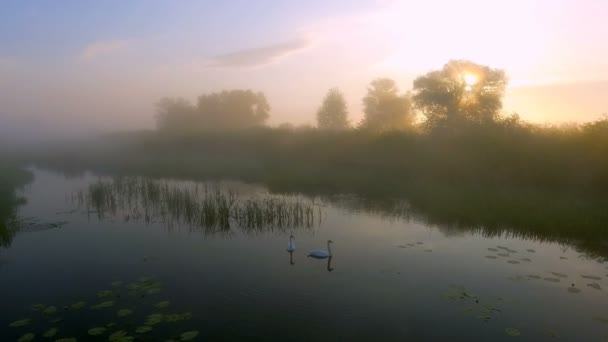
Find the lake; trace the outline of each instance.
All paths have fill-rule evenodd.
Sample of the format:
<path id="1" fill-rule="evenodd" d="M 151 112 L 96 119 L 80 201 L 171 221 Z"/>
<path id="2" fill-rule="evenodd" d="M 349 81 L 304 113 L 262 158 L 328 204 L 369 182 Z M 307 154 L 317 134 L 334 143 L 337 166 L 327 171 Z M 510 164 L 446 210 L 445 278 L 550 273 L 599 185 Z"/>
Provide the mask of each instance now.
<path id="1" fill-rule="evenodd" d="M 168 180 L 114 179 L 89 173 L 73 178 L 56 172 L 33 169 L 34 180 L 20 192 L 28 201 L 17 210 L 23 225 L 7 246 L 0 249 L 0 290 L 4 297 L 0 314 L 0 341 L 23 340 L 57 340 L 70 337 L 80 341 L 251 340 L 353 340 L 462 341 L 481 340 L 504 341 L 598 341 L 608 338 L 608 266 L 601 257 L 543 234 L 519 234 L 506 228 L 497 234 L 479 227 L 461 227 L 457 224 L 437 224 L 423 213 L 411 211 L 406 201 L 386 199 L 381 201 L 349 195 L 311 197 L 301 194 L 272 194 L 262 185 L 234 181 L 206 182 Z M 332 239 L 331 258 L 317 259 L 306 256 L 311 249 L 327 249 L 327 241 Z M 285 251 L 291 234 L 297 247 L 292 254 Z M 233 203 L 223 214 L 217 204 L 226 199 Z M 229 223 L 215 218 L 216 212 L 229 218 Z"/>

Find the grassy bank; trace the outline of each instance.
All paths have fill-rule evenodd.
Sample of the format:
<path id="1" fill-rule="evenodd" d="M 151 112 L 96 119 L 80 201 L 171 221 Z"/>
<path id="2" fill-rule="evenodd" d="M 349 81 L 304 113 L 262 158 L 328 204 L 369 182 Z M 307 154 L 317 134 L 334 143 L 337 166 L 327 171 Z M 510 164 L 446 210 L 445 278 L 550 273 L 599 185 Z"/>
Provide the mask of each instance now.
<path id="1" fill-rule="evenodd" d="M 4 247 L 10 245 L 17 228 L 15 224 L 15 211 L 18 205 L 23 204 L 23 199 L 17 197 L 16 192 L 17 188 L 26 184 L 32 179 L 30 173 L 11 164 L 0 162 L 0 246 Z"/>
<path id="2" fill-rule="evenodd" d="M 51 147 L 24 155 L 31 161 L 71 173 L 89 169 L 100 173 L 196 179 L 231 178 L 264 183 L 274 192 L 299 192 L 313 194 L 355 193 L 370 198 L 406 198 L 413 209 L 432 223 L 464 229 L 482 229 L 488 234 L 507 232 L 568 242 L 582 239 L 593 244 L 593 250 L 608 255 L 602 241 L 608 239 L 607 221 L 608 193 L 608 126 L 604 120 L 591 124 L 567 128 L 541 127 L 506 121 L 489 126 L 473 126 L 458 130 L 426 132 L 417 131 L 374 134 L 358 131 L 329 132 L 310 129 L 260 129 L 237 132 L 179 135 L 145 132 L 116 135 L 93 142 Z"/>

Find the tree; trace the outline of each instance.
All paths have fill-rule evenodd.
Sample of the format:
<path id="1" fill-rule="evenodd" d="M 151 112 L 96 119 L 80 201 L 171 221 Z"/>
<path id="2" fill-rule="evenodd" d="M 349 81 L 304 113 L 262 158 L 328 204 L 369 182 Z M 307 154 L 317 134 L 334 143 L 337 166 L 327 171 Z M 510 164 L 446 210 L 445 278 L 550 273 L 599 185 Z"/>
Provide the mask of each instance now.
<path id="1" fill-rule="evenodd" d="M 264 125 L 269 116 L 270 107 L 263 93 L 260 92 L 256 93 L 250 90 L 231 90 L 218 93 L 206 94 L 201 95 L 198 99 L 198 111 L 204 124 L 207 129 L 241 129 Z"/>
<path id="2" fill-rule="evenodd" d="M 196 130 L 200 128 L 200 119 L 196 107 L 194 106 L 188 101 L 182 98 L 163 98 L 156 104 L 157 110 L 157 114 L 156 118 L 157 122 L 157 126 L 159 130 L 168 131 L 180 132 Z"/>
<path id="3" fill-rule="evenodd" d="M 413 86 L 414 93 L 413 98 L 414 105 L 426 118 L 425 125 L 430 128 L 451 127 L 457 127 L 464 123 L 483 123 L 495 122 L 502 107 L 502 100 L 507 82 L 504 70 L 494 69 L 465 60 L 451 60 L 440 70 L 432 71 L 415 79 Z"/>
<path id="4" fill-rule="evenodd" d="M 319 129 L 340 130 L 348 129 L 349 126 L 346 102 L 342 93 L 338 88 L 333 88 L 328 91 L 325 97 L 322 104 L 317 113 L 317 125 Z"/>
<path id="5" fill-rule="evenodd" d="M 379 132 L 391 130 L 402 130 L 411 127 L 413 122 L 413 113 L 411 109 L 411 102 L 409 94 L 400 95 L 394 80 L 385 78 L 375 80 L 370 83 L 367 94 L 363 99 L 364 111 L 364 118 L 361 124 L 361 128 Z"/>

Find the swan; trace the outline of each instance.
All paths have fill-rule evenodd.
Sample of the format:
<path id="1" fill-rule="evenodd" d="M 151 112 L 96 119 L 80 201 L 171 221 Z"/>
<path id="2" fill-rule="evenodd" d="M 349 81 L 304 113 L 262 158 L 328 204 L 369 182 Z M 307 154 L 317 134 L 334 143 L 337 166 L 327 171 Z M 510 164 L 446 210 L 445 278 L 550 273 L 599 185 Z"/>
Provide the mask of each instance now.
<path id="1" fill-rule="evenodd" d="M 334 242 L 328 239 L 327 244 L 327 250 L 318 249 L 310 251 L 309 255 L 307 256 L 312 257 L 318 259 L 323 259 L 332 257 L 332 255 L 330 245 Z"/>
<path id="2" fill-rule="evenodd" d="M 290 236 L 287 248 L 287 252 L 291 253 L 295 251 L 296 247 L 295 244 L 294 237 L 295 236 L 291 235 Z"/>

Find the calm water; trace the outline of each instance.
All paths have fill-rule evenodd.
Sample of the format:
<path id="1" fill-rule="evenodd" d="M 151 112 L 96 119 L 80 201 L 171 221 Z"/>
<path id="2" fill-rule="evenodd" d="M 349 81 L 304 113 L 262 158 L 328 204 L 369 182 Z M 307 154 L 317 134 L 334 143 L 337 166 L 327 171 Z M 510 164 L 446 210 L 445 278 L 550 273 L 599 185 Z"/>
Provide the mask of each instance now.
<path id="1" fill-rule="evenodd" d="M 525 340 L 599 341 L 608 338 L 608 265 L 587 257 L 569 246 L 505 236 L 489 238 L 452 227 L 437 227 L 404 215 L 396 216 L 381 210 L 364 210 L 353 197 L 337 197 L 333 200 L 315 199 L 315 206 L 321 207 L 322 219 L 314 225 L 250 230 L 232 227 L 229 232 L 217 233 L 184 224 L 169 225 L 160 219 L 125 221 L 124 213 L 99 218 L 94 208 L 84 209 L 71 197 L 99 178 L 92 175 L 69 179 L 60 174 L 34 169 L 35 179 L 23 192 L 28 202 L 18 210 L 21 217 L 35 223 L 16 235 L 9 248 L 0 249 L 0 290 L 3 296 L 0 318 L 0 341 L 12 341 L 27 333 L 36 333 L 36 340 L 47 340 L 41 335 L 51 327 L 59 329 L 54 338 L 68 337 L 104 341 L 119 329 L 139 340 L 188 339 L 184 332 L 198 331 L 197 340 L 269 340 L 368 340 L 372 339 L 420 341 Z M 263 187 L 231 182 L 218 185 L 233 190 L 246 197 L 267 195 Z M 308 250 L 325 247 L 328 239 L 333 240 L 331 261 L 307 258 Z M 297 249 L 291 256 L 286 251 L 289 234 L 294 233 Z M 57 309 L 42 313 L 31 310 L 32 304 L 54 305 Z M 97 327 L 107 328 L 100 336 L 89 336 L 87 330 Z M 148 320 L 151 331 L 139 334 L 134 331 Z M 151 322 L 148 314 L 163 313 L 163 322 Z M 12 321 L 32 319 L 23 327 L 9 327 Z M 193 182 L 168 182 L 177 187 L 195 187 Z M 108 308 L 90 309 L 95 305 L 110 301 L 114 304 Z M 83 300 L 87 305 L 77 310 L 68 306 Z M 156 307 L 161 301 L 171 301 L 167 307 Z M 48 224 L 66 222 L 55 227 Z"/>

